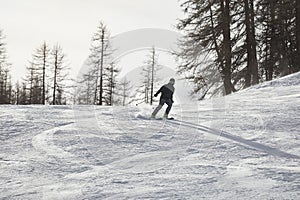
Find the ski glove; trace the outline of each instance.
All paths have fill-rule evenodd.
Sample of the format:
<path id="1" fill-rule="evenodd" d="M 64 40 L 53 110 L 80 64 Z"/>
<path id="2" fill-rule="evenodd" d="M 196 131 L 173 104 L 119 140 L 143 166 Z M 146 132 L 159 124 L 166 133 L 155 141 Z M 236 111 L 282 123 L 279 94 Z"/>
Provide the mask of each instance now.
<path id="1" fill-rule="evenodd" d="M 154 97 L 157 97 L 158 96 L 157 92 L 155 95 L 154 93 Z"/>

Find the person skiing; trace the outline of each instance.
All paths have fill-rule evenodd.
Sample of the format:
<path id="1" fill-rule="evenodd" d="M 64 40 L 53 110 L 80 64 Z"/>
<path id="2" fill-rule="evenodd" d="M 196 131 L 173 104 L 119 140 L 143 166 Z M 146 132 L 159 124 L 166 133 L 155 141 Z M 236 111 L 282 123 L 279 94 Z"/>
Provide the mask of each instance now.
<path id="1" fill-rule="evenodd" d="M 157 97 L 160 92 L 161 94 L 159 104 L 152 113 L 151 118 L 155 118 L 156 115 L 163 106 L 166 103 L 168 106 L 165 112 L 164 117 L 164 118 L 168 119 L 168 115 L 172 107 L 173 102 L 174 103 L 173 99 L 173 95 L 175 88 L 174 89 L 175 79 L 173 78 L 171 78 L 168 83 L 168 84 L 163 85 L 154 95 L 154 97 Z"/>

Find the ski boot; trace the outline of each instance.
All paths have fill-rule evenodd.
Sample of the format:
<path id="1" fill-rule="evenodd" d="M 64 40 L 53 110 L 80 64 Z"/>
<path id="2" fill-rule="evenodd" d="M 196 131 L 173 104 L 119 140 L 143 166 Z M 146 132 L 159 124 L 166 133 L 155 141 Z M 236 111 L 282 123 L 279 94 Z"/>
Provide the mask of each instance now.
<path id="1" fill-rule="evenodd" d="M 168 114 L 166 112 L 163 117 L 164 119 L 168 119 Z"/>

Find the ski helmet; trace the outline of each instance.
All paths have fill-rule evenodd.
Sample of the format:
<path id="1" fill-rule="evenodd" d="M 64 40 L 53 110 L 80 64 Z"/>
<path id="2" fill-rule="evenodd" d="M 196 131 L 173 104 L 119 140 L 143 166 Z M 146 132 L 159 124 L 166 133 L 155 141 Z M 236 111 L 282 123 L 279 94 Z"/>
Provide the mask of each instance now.
<path id="1" fill-rule="evenodd" d="M 175 79 L 173 78 L 172 77 L 169 81 L 170 84 L 174 85 L 175 83 Z"/>

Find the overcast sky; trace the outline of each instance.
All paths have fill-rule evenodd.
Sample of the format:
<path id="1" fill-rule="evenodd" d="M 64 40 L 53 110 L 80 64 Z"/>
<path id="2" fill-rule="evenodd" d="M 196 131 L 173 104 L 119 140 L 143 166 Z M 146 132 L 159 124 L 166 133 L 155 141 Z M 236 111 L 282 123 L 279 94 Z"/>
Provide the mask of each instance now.
<path id="1" fill-rule="evenodd" d="M 112 36 L 125 32 L 141 28 L 161 28 L 176 31 L 175 26 L 178 20 L 182 15 L 178 0 L 0 0 L 0 29 L 2 29 L 6 37 L 5 41 L 7 45 L 9 60 L 13 65 L 12 72 L 14 80 L 19 79 L 25 74 L 25 66 L 31 58 L 32 52 L 45 41 L 51 45 L 60 44 L 67 55 L 68 60 L 72 69 L 72 75 L 76 74 L 89 54 L 90 39 L 101 19 L 107 25 Z"/>

